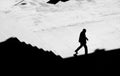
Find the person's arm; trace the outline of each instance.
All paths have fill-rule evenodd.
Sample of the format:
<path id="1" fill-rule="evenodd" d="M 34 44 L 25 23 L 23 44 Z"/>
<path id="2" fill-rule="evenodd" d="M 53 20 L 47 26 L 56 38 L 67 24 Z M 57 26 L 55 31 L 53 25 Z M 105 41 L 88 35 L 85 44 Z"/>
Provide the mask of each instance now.
<path id="1" fill-rule="evenodd" d="M 88 38 L 86 37 L 87 42 L 88 40 Z"/>

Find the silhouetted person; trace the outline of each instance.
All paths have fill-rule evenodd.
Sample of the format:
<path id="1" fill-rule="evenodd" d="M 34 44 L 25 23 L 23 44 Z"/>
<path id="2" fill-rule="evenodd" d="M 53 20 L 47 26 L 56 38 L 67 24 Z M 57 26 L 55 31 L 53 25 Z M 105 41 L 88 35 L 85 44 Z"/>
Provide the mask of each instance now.
<path id="1" fill-rule="evenodd" d="M 86 29 L 83 29 L 81 33 L 80 34 L 79 40 L 80 46 L 74 51 L 76 52 L 75 55 L 77 55 L 79 50 L 83 47 L 85 48 L 85 55 L 89 54 L 88 53 L 88 49 L 86 43 L 86 41 L 89 39 L 87 38 L 85 32 L 86 34 Z"/>

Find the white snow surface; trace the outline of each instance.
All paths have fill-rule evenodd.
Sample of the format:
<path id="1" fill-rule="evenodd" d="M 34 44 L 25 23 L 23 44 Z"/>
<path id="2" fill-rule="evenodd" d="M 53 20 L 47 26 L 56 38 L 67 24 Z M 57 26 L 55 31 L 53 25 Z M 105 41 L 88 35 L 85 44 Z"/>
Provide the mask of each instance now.
<path id="1" fill-rule="evenodd" d="M 21 41 L 23 41 L 34 46 L 36 46 L 45 50 L 50 51 L 52 50 L 56 55 L 59 55 L 64 58 L 73 56 L 75 49 L 80 45 L 78 41 L 80 32 L 81 32 L 83 28 L 86 28 L 87 29 L 86 36 L 87 36 L 89 40 L 87 43 L 89 53 L 95 52 L 93 51 L 96 49 L 104 49 L 108 50 L 113 49 L 120 48 L 120 5 L 119 0 L 100 0 L 93 4 L 94 3 L 89 3 L 85 2 L 81 5 L 83 6 L 77 10 L 71 11 L 65 11 L 59 12 L 61 11 L 49 12 L 49 13 L 45 11 L 46 12 L 36 12 L 35 8 L 31 8 L 33 7 L 31 5 L 27 5 L 20 8 L 21 7 L 16 6 L 12 6 L 12 2 L 11 5 L 4 7 L 10 7 L 6 9 L 2 8 L 5 6 L 0 7 L 3 9 L 1 10 L 0 11 L 0 40 L 1 42 L 9 38 L 10 37 L 16 37 Z M 83 48 L 79 51 L 79 55 L 85 54 L 84 53 L 84 48 Z M 25 7 L 27 8 L 22 8 Z"/>

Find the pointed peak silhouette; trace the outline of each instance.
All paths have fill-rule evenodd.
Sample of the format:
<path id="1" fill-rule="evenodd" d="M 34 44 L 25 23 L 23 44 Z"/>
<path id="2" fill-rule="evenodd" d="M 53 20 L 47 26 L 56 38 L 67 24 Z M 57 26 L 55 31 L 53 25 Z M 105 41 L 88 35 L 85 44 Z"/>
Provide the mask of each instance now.
<path id="1" fill-rule="evenodd" d="M 1 51 L 0 52 L 2 57 L 6 59 L 11 59 L 16 60 L 14 59 L 21 60 L 22 59 L 23 60 L 27 59 L 28 60 L 34 59 L 32 60 L 40 59 L 41 61 L 45 61 L 46 59 L 46 61 L 50 60 L 54 61 L 55 59 L 55 61 L 61 59 L 61 57 L 60 56 L 56 56 L 52 51 L 45 51 L 42 49 L 40 49 L 35 46 L 35 47 L 29 44 L 27 44 L 24 42 L 20 42 L 20 40 L 16 39 L 18 38 L 12 37 L 10 38 L 5 41 L 0 43 L 0 49 Z"/>

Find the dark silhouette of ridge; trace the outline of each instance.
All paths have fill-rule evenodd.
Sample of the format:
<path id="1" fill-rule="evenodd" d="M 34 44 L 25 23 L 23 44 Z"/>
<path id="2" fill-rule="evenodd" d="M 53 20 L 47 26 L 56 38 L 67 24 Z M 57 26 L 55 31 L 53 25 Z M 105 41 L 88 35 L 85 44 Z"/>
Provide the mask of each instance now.
<path id="1" fill-rule="evenodd" d="M 50 0 L 46 3 L 54 4 L 57 4 L 60 0 Z"/>
<path id="2" fill-rule="evenodd" d="M 53 52 L 49 51 L 44 51 L 43 49 L 39 49 L 36 47 L 31 46 L 30 44 L 26 44 L 25 42 L 20 42 L 17 38 L 11 37 L 13 38 L 10 38 L 5 41 L 0 43 L 0 53 L 2 57 L 3 55 L 3 58 L 15 60 L 17 59 L 18 60 L 26 60 L 24 59 L 31 60 L 29 59 L 37 60 L 38 59 L 42 61 L 42 62 L 47 61 L 45 62 L 54 61 L 54 62 L 60 59 L 62 58 L 60 56 L 56 56 Z"/>
<path id="3" fill-rule="evenodd" d="M 61 2 L 65 2 L 70 0 L 50 0 L 46 3 L 56 4 L 61 1 Z"/>
<path id="4" fill-rule="evenodd" d="M 87 72 L 86 70 L 98 72 L 105 72 L 110 71 L 108 72 L 118 71 L 118 70 L 120 67 L 120 61 L 119 63 L 120 57 L 120 49 L 107 50 L 103 49 L 96 49 L 95 52 L 87 55 L 83 55 L 74 57 L 67 58 L 63 61 L 65 61 L 65 63 L 70 64 L 70 66 L 74 65 L 73 69 L 74 68 L 76 67 L 81 69 Z M 81 65 L 83 66 L 80 66 Z"/>
<path id="5" fill-rule="evenodd" d="M 66 58 L 64 59 L 59 56 L 57 56 L 52 52 L 42 50 L 44 49 L 39 49 L 36 47 L 34 47 L 29 44 L 23 43 L 25 42 L 20 42 L 17 38 L 11 37 L 13 38 L 10 38 L 5 41 L 0 43 L 0 54 L 3 61 L 2 61 L 3 63 L 9 66 L 14 65 L 13 66 L 17 65 L 21 66 L 20 65 L 28 66 L 28 65 L 41 68 L 46 68 L 50 70 L 52 69 L 56 70 L 56 68 L 61 68 L 65 70 L 65 69 L 67 70 L 69 68 L 78 69 L 84 71 L 90 71 L 105 72 L 107 70 L 111 71 L 112 70 L 117 70 L 116 68 L 120 67 L 119 66 L 120 50 L 120 49 L 108 50 L 107 51 L 104 49 L 96 49 L 95 52 L 87 55 L 83 55 L 79 56 Z M 62 67 L 59 66 L 63 65 L 62 66 Z M 54 69 L 53 67 L 54 65 Z M 8 64 L 9 62 L 9 65 Z M 42 67 L 43 66 L 45 67 Z"/>

